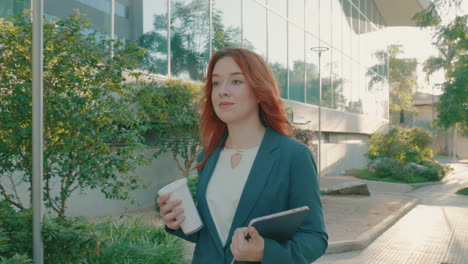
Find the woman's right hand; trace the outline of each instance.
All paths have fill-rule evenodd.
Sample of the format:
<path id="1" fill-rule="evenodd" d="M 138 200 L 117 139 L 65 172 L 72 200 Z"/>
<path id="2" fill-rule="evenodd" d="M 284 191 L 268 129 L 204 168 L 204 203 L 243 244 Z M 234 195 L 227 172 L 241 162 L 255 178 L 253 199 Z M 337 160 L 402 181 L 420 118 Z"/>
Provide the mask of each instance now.
<path id="1" fill-rule="evenodd" d="M 160 210 L 160 215 L 163 221 L 167 227 L 173 230 L 176 230 L 180 228 L 181 224 L 184 220 L 185 216 L 182 215 L 184 211 L 180 208 L 176 210 L 173 209 L 178 206 L 182 203 L 180 200 L 176 200 L 169 202 L 168 201 L 170 197 L 170 193 L 165 195 L 161 196 L 157 199 L 157 203 L 159 204 Z M 181 216 L 177 219 L 175 218 L 179 216 Z"/>

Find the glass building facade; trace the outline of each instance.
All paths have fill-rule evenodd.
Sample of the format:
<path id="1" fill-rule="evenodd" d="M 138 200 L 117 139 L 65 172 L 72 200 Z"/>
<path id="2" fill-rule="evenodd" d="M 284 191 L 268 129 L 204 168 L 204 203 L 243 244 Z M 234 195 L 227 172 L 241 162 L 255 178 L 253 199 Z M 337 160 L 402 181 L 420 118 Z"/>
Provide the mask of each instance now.
<path id="1" fill-rule="evenodd" d="M 145 57 L 141 59 L 140 67 L 149 72 L 192 80 L 200 80 L 205 76 L 208 60 L 213 52 L 224 47 L 243 47 L 253 50 L 265 58 L 276 76 L 283 99 L 308 104 L 317 105 L 319 101 L 319 72 L 322 80 L 322 106 L 339 111 L 362 114 L 375 119 L 388 119 L 388 63 L 386 45 L 376 33 L 384 27 L 384 21 L 376 5 L 373 0 L 174 0 L 45 0 L 44 12 L 48 17 L 67 16 L 77 9 L 86 14 L 91 21 L 93 28 L 102 33 L 137 42 L 149 51 Z M 30 8 L 29 0 L 1 0 L 0 5 L 0 17 L 22 12 L 26 8 Z M 327 47 L 328 51 L 322 53 L 319 69 L 319 55 L 310 49 L 318 46 Z"/>
<path id="2" fill-rule="evenodd" d="M 362 114 L 379 119 L 388 119 L 388 86 L 387 75 L 388 69 L 386 44 L 381 41 L 376 33 L 384 27 L 383 19 L 373 0 L 240 0 L 236 1 L 222 0 L 158 0 L 154 1 L 143 1 L 144 15 L 144 29 L 142 46 L 151 51 L 146 64 L 149 70 L 165 75 L 195 80 L 202 80 L 210 55 L 215 51 L 224 47 L 242 47 L 251 49 L 263 56 L 273 70 L 281 90 L 282 97 L 287 100 L 316 105 L 319 101 L 319 70 L 322 81 L 322 106 L 336 110 Z M 319 45 L 330 49 L 321 55 L 320 70 L 318 54 L 310 49 Z"/>

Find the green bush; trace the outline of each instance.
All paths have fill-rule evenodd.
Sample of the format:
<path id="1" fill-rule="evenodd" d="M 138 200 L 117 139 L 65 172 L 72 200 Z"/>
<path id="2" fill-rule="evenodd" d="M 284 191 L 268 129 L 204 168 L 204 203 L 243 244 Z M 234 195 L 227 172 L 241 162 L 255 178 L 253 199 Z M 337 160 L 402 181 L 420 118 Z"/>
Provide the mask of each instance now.
<path id="1" fill-rule="evenodd" d="M 196 204 L 198 203 L 197 196 L 198 174 L 194 176 L 192 176 L 187 179 L 188 186 L 195 203 Z M 156 192 L 155 201 L 155 209 L 158 213 L 160 210 L 159 205 L 157 202 L 157 198 L 158 200 L 159 196 Z"/>
<path id="2" fill-rule="evenodd" d="M 89 255 L 93 254 L 98 244 L 98 237 L 93 228 L 85 219 L 72 219 L 52 218 L 54 219 L 45 218 L 43 225 L 44 259 L 45 263 L 51 264 L 60 263 L 82 263 Z M 0 204 L 0 228 L 8 241 L 8 251 L 1 254 L 7 258 L 15 257 L 15 254 L 32 257 L 32 214 L 31 210 L 26 210 L 16 211 L 6 202 L 2 201 Z M 15 258 L 21 259 L 19 255 Z"/>
<path id="3" fill-rule="evenodd" d="M 392 160 L 388 159 L 390 160 L 385 160 L 377 164 L 374 168 L 375 169 L 375 173 L 380 179 L 394 177 L 399 177 L 400 168 L 399 169 L 398 163 L 394 160 Z"/>
<path id="4" fill-rule="evenodd" d="M 431 144 L 432 140 L 430 134 L 425 131 L 421 128 L 405 129 L 398 127 L 394 127 L 386 133 L 379 132 L 372 134 L 371 138 L 368 143 L 369 147 L 368 158 L 373 159 L 380 157 L 387 157 L 392 158 L 402 165 L 408 162 L 413 162 L 418 163 L 422 160 L 432 158 L 432 153 Z"/>
<path id="5" fill-rule="evenodd" d="M 50 219 L 46 218 L 43 225 L 44 255 L 45 263 L 51 264 L 60 263 L 88 263 L 99 264 L 122 263 L 158 263 L 163 264 L 180 263 L 184 254 L 183 247 L 179 239 L 166 233 L 163 228 L 146 225 L 139 220 L 126 222 L 118 225 L 110 221 L 94 224 L 83 218 L 56 218 Z M 23 210 L 16 213 L 7 202 L 0 202 L 0 264 L 22 264 L 31 263 L 32 253 L 32 215 L 30 210 Z"/>
<path id="6" fill-rule="evenodd" d="M 468 187 L 464 188 L 463 188 L 457 191 L 456 194 L 464 195 L 468 195 Z"/>
<path id="7" fill-rule="evenodd" d="M 163 228 L 156 228 L 150 225 L 144 224 L 140 219 L 135 220 L 129 220 L 119 224 L 111 221 L 107 221 L 96 224 L 96 229 L 101 235 L 103 239 L 98 256 L 94 255 L 90 258 L 88 263 L 99 264 L 130 263 L 138 263 L 173 264 L 180 263 L 184 255 L 183 245 L 179 239 L 165 232 Z"/>

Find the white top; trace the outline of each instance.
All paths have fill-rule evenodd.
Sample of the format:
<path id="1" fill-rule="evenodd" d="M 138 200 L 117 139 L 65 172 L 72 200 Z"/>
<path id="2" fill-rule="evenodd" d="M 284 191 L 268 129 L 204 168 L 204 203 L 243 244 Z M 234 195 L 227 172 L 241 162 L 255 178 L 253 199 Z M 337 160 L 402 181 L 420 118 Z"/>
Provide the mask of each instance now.
<path id="1" fill-rule="evenodd" d="M 238 204 L 244 187 L 259 148 L 259 146 L 242 150 L 225 149 L 221 150 L 220 155 L 207 188 L 207 192 L 206 196 L 208 205 L 223 246 L 225 245 Z M 242 155 L 242 158 L 236 168 L 231 168 L 231 156 L 241 151 Z"/>

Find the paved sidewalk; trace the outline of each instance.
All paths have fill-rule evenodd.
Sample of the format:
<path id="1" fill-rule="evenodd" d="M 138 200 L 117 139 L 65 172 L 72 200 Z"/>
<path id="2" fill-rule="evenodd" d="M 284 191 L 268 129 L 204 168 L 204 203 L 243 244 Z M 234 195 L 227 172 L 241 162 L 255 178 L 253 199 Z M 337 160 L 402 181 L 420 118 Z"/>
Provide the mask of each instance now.
<path id="1" fill-rule="evenodd" d="M 395 263 L 422 264 L 439 264 L 443 263 L 454 264 L 468 264 L 468 196 L 457 195 L 453 194 L 459 189 L 468 186 L 468 161 L 448 164 L 455 169 L 444 180 L 442 184 L 423 187 L 409 193 L 421 199 L 421 203 L 399 221 L 363 250 L 345 253 L 325 255 L 314 263 L 323 264 L 327 263 L 346 264 L 356 263 L 389 264 Z"/>

